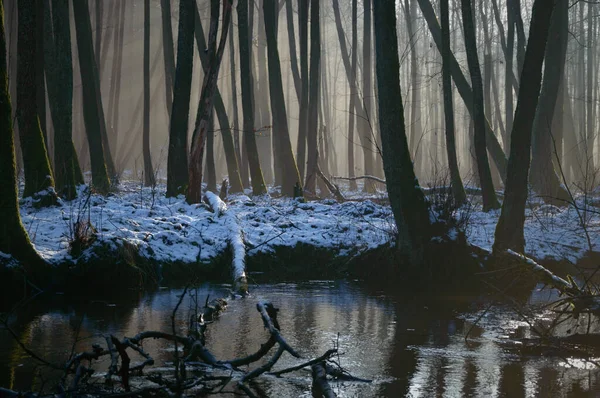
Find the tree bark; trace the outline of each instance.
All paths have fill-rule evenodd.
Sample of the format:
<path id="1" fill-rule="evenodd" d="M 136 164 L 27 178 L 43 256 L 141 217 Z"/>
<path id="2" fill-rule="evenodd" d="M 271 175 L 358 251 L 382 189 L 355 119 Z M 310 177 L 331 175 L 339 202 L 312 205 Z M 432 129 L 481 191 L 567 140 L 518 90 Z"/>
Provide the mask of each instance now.
<path id="1" fill-rule="evenodd" d="M 231 127 L 218 85 L 215 89 L 214 100 L 214 108 L 219 122 L 221 134 L 225 155 L 230 185 L 230 192 L 233 193 L 243 192 L 243 187 L 240 174 L 239 164 L 237 159 Z M 207 48 L 201 18 L 196 6 L 195 19 L 196 27 L 195 34 L 202 67 L 206 74 L 210 64 L 209 56 L 204 50 Z"/>
<path id="2" fill-rule="evenodd" d="M 364 169 L 365 174 L 370 175 L 374 175 L 374 147 L 375 135 L 372 126 L 373 117 L 372 116 L 372 97 L 373 93 L 372 82 L 371 46 L 372 38 L 372 26 L 371 22 L 372 18 L 372 0 L 363 0 L 363 14 L 364 18 L 363 31 L 362 86 L 362 90 L 364 110 L 365 117 L 361 121 L 363 139 L 362 144 L 364 147 L 363 153 Z M 374 193 L 375 189 L 374 185 L 366 183 L 363 187 L 363 192 Z"/>
<path id="3" fill-rule="evenodd" d="M 554 5 L 554 1 L 536 0 L 533 6 L 529 40 L 526 52 L 513 128 L 511 134 L 511 153 L 508 164 L 508 170 L 504 201 L 496 230 L 493 250 L 498 253 L 510 248 L 523 254 L 525 243 L 523 229 L 525 218 L 525 208 L 528 191 L 527 182 L 529 169 L 532 132 L 536 107 L 543 106 L 538 101 L 542 77 L 542 67 Z M 560 13 L 555 12 L 555 21 L 561 18 Z M 550 49 L 557 44 L 553 39 Z M 547 59 L 546 64 L 551 60 Z"/>
<path id="4" fill-rule="evenodd" d="M 316 195 L 316 182 L 319 152 L 318 154 L 318 144 L 317 135 L 319 127 L 319 116 L 318 112 L 319 106 L 320 68 L 321 46 L 319 14 L 319 0 L 311 0 L 310 11 L 310 39 L 311 43 L 310 48 L 309 93 L 309 98 L 307 140 L 307 165 L 305 185 L 304 190 L 312 195 Z"/>
<path id="5" fill-rule="evenodd" d="M 36 7 L 35 0 L 19 0 L 18 5 L 18 45 L 17 104 L 17 118 L 19 125 L 19 135 L 23 157 L 25 180 L 24 197 L 35 196 L 41 206 L 56 204 L 56 195 L 54 191 L 54 183 L 37 111 L 36 70 L 36 24 L 42 24 L 43 19 Z"/>
<path id="6" fill-rule="evenodd" d="M 266 188 L 260 165 L 258 151 L 256 143 L 255 134 L 253 102 L 253 77 L 251 65 L 251 53 L 248 16 L 248 6 L 249 0 L 238 0 L 237 10 L 238 18 L 238 35 L 240 58 L 240 76 L 242 100 L 244 149 L 248 159 L 253 195 L 261 195 L 267 193 Z"/>
<path id="7" fill-rule="evenodd" d="M 424 247 L 431 237 L 429 207 L 415 175 L 410 155 L 406 136 L 399 73 L 398 43 L 396 33 L 396 13 L 394 0 L 376 0 L 374 4 L 376 68 L 379 106 L 379 119 L 382 142 L 382 154 L 387 187 L 394 218 L 399 231 L 406 230 L 412 247 L 413 262 L 417 263 L 422 260 Z"/>
<path id="8" fill-rule="evenodd" d="M 483 85 L 480 67 L 477 54 L 477 50 L 472 10 L 470 0 L 461 0 L 461 7 L 463 23 L 465 34 L 465 44 L 473 92 L 473 103 L 472 107 L 473 111 L 474 127 L 474 142 L 477 165 L 477 169 L 482 190 L 483 210 L 487 211 L 501 207 L 496 197 L 491 175 L 486 148 L 486 120 L 484 110 L 484 104 Z"/>
<path id="9" fill-rule="evenodd" d="M 22 264 L 28 277 L 36 283 L 43 280 L 49 268 L 47 264 L 42 260 L 33 247 L 21 222 L 19 210 L 18 193 L 16 173 L 16 164 L 12 118 L 12 108 L 9 93 L 6 42 L 6 37 L 4 27 L 4 7 L 3 0 L 0 0 L 0 217 L 2 221 L 0 225 L 0 251 L 6 253 L 14 255 Z"/>
<path id="10" fill-rule="evenodd" d="M 299 127 L 297 141 L 297 155 L 299 172 L 302 181 L 304 181 L 306 166 L 307 127 L 308 123 L 309 89 L 308 54 L 308 30 L 309 8 L 309 0 L 298 0 L 298 22 L 299 30 L 301 90 L 300 90 Z"/>
<path id="11" fill-rule="evenodd" d="M 561 77 L 563 76 L 566 57 L 568 34 L 568 9 L 561 4 L 557 6 L 550 31 L 550 40 L 552 44 L 547 47 L 543 81 L 533 127 L 533 137 L 531 171 L 531 183 L 535 192 L 547 202 L 565 205 L 570 198 L 568 193 L 562 185 L 554 167 L 552 159 L 555 155 L 554 144 L 554 135 L 552 128 Z"/>
<path id="12" fill-rule="evenodd" d="M 67 0 L 53 0 L 51 10 L 49 6 L 50 0 L 46 0 L 44 27 L 45 27 L 45 65 L 47 80 L 49 103 L 54 131 L 54 166 L 57 192 L 62 196 L 70 200 L 76 197 L 76 185 L 82 183 L 81 172 L 72 140 L 73 70 L 72 65 L 71 38 L 69 19 L 69 6 Z"/>
<path id="13" fill-rule="evenodd" d="M 171 117 L 173 98 L 175 68 L 174 41 L 173 37 L 171 19 L 171 2 L 168 0 L 161 0 L 162 33 L 163 37 L 163 47 L 165 76 L 165 89 L 167 109 L 168 117 Z"/>
<path id="14" fill-rule="evenodd" d="M 450 58 L 450 34 L 449 21 L 448 0 L 440 0 L 440 20 L 442 31 L 442 67 L 443 93 L 445 120 L 445 127 L 446 147 L 450 172 L 451 184 L 455 202 L 459 207 L 466 202 L 466 195 L 459 170 L 456 152 L 455 127 L 454 118 L 452 82 L 451 78 L 449 56 Z"/>
<path id="15" fill-rule="evenodd" d="M 143 149 L 144 171 L 144 185 L 148 187 L 155 185 L 155 178 L 150 149 L 150 62 L 150 0 L 144 0 L 144 37 L 143 44 L 144 48 L 143 55 L 143 84 L 144 100 L 143 123 Z"/>
<path id="16" fill-rule="evenodd" d="M 223 21 L 218 49 L 216 47 L 218 28 L 219 0 L 211 0 L 211 23 L 207 51 L 209 56 L 210 62 L 205 74 L 197 113 L 196 123 L 192 139 L 190 159 L 188 170 L 189 180 L 188 189 L 186 197 L 187 202 L 191 204 L 201 202 L 202 167 L 207 134 L 211 134 L 214 132 L 209 131 L 210 118 L 213 110 L 214 96 L 216 90 L 219 70 L 226 42 L 231 16 L 232 6 L 230 0 L 225 0 L 223 4 Z M 239 180 L 239 173 L 237 177 Z"/>
<path id="17" fill-rule="evenodd" d="M 450 57 L 450 69 L 454 83 L 469 113 L 473 116 L 473 92 L 462 71 L 461 68 L 453 54 L 451 52 Z M 500 173 L 503 182 L 505 182 L 506 176 L 506 167 L 507 161 L 504 153 L 488 121 L 484 118 L 486 137 L 486 146 L 490 154 Z M 441 51 L 441 30 L 432 6 L 429 0 L 417 0 L 435 43 L 439 51 Z"/>
<path id="18" fill-rule="evenodd" d="M 94 83 L 97 78 L 97 69 L 94 58 L 90 19 L 87 0 L 83 0 L 73 2 L 73 12 L 74 12 L 81 78 L 83 91 L 83 107 L 84 119 L 89 146 L 92 174 L 92 184 L 97 191 L 103 194 L 109 193 L 110 187 L 110 180 L 108 176 L 105 160 L 105 153 L 100 128 L 100 117 L 98 103 L 99 93 L 97 93 L 97 87 Z"/>
<path id="19" fill-rule="evenodd" d="M 170 197 L 186 193 L 188 181 L 187 146 L 188 125 L 189 115 L 194 52 L 195 8 L 195 0 L 180 0 L 179 11 L 178 44 L 176 72 L 175 74 L 173 104 L 170 122 L 169 145 L 167 167 L 167 190 L 166 195 Z"/>

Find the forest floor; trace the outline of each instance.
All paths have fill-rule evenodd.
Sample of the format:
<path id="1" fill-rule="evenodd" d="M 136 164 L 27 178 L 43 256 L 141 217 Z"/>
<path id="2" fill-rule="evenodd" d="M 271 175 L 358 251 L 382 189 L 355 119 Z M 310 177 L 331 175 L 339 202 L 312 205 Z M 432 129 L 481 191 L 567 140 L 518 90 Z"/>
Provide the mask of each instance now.
<path id="1" fill-rule="evenodd" d="M 73 224 L 90 222 L 95 231 L 94 245 L 102 244 L 116 247 L 126 242 L 136 247 L 142 257 L 155 262 L 208 263 L 225 251 L 231 239 L 231 231 L 226 218 L 217 216 L 207 204 L 188 205 L 182 195 L 176 198 L 165 198 L 165 184 L 159 184 L 154 188 L 142 187 L 139 181 L 123 181 L 114 194 L 106 197 L 90 194 L 87 187 L 82 187 L 78 198 L 72 201 L 63 201 L 60 206 L 37 209 L 29 199 L 21 200 L 21 214 L 24 225 L 37 251 L 51 264 L 78 263 L 88 261 L 94 250 L 85 250 L 75 257 L 69 250 L 77 232 Z M 392 214 L 384 193 L 368 194 L 343 191 L 348 201 L 339 203 L 332 199 L 302 203 L 294 199 L 263 196 L 251 198 L 241 194 L 227 196 L 227 211 L 234 213 L 242 232 L 247 255 L 272 253 L 279 247 L 293 247 L 303 244 L 331 251 L 335 256 L 350 256 L 386 245 L 393 241 L 395 228 Z M 526 254 L 538 260 L 565 260 L 575 263 L 589 252 L 600 249 L 600 209 L 584 205 L 591 202 L 579 196 L 576 206 L 555 207 L 532 200 L 527 208 L 525 230 Z M 471 244 L 491 250 L 499 211 L 483 213 L 477 197 L 472 197 L 469 205 L 453 211 Z"/>

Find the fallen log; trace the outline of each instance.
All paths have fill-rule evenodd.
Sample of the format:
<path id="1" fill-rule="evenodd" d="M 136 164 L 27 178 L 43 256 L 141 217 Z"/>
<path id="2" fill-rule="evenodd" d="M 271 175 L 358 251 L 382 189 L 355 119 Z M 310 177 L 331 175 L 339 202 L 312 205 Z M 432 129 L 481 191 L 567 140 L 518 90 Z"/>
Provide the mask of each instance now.
<path id="1" fill-rule="evenodd" d="M 319 362 L 311 366 L 313 382 L 312 387 L 312 393 L 313 397 L 318 398 L 324 397 L 325 398 L 335 398 L 336 396 L 328 382 L 327 378 L 327 374 L 324 362 Z"/>

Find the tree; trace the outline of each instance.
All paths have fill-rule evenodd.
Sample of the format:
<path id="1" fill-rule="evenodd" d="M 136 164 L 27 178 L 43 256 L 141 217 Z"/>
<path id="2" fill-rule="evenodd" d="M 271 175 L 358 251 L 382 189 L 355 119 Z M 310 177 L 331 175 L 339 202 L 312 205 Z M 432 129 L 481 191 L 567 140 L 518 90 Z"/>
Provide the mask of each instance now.
<path id="1" fill-rule="evenodd" d="M 364 157 L 364 171 L 366 175 L 374 175 L 374 154 L 373 149 L 375 136 L 372 132 L 371 120 L 373 120 L 371 112 L 372 110 L 371 100 L 373 93 L 372 86 L 371 47 L 372 36 L 371 34 L 372 30 L 371 21 L 372 17 L 371 0 L 363 0 L 364 11 L 363 15 L 364 19 L 363 30 L 363 50 L 362 69 L 363 73 L 362 77 L 363 87 L 362 91 L 364 108 L 364 117 L 361 122 L 363 139 L 361 144 L 365 147 L 363 151 Z M 376 192 L 373 185 L 365 181 L 364 188 L 364 192 Z M 353 48 L 353 52 L 358 50 Z"/>
<path id="2" fill-rule="evenodd" d="M 534 122 L 535 109 L 543 105 L 538 100 L 542 77 L 541 75 L 552 12 L 555 5 L 555 1 L 536 0 L 533 6 L 529 38 L 526 50 L 519 93 L 511 137 L 511 150 L 508 164 L 505 197 L 500 216 L 495 233 L 494 252 L 498 252 L 508 249 L 523 253 L 525 244 L 523 229 L 525 218 L 525 208 L 528 190 L 527 183 L 529 170 L 532 130 Z M 555 12 L 555 21 L 562 18 L 561 12 Z M 553 45 L 547 46 L 548 54 L 556 43 L 553 40 Z M 546 64 L 551 61 L 547 59 Z"/>
<path id="3" fill-rule="evenodd" d="M 277 0 L 264 0 L 263 12 L 264 10 L 265 31 L 267 42 L 268 68 L 269 74 L 269 86 L 272 117 L 272 127 L 275 140 L 279 140 L 280 146 L 277 154 L 282 171 L 282 194 L 290 197 L 294 196 L 294 187 L 301 184 L 299 173 L 293 153 L 289 135 L 286 107 L 284 98 L 281 69 L 276 34 L 276 18 Z"/>
<path id="4" fill-rule="evenodd" d="M 105 194 L 110 190 L 110 182 L 105 161 L 105 153 L 101 130 L 101 118 L 103 118 L 98 103 L 99 94 L 97 90 L 100 84 L 96 84 L 98 71 L 94 56 L 90 20 L 87 0 L 73 1 L 73 9 L 75 20 L 77 43 L 83 92 L 83 111 L 91 161 L 92 183 L 95 189 L 99 192 Z"/>
<path id="5" fill-rule="evenodd" d="M 57 193 L 68 199 L 73 199 L 76 195 L 76 185 L 84 183 L 83 178 L 72 140 L 73 70 L 72 63 L 71 38 L 68 0 L 53 0 L 51 10 L 50 0 L 46 0 L 44 24 L 45 32 L 44 38 L 46 78 L 48 90 L 49 105 L 54 129 L 54 166 Z"/>
<path id="6" fill-rule="evenodd" d="M 310 51 L 309 99 L 307 131 L 307 164 L 305 190 L 313 195 L 316 194 L 316 183 L 318 163 L 318 155 L 317 137 L 319 122 L 318 108 L 319 106 L 320 66 L 321 46 L 319 12 L 319 0 L 311 0 L 310 11 L 311 16 L 310 21 L 311 33 L 310 38 L 311 42 Z"/>
<path id="7" fill-rule="evenodd" d="M 451 184 L 455 203 L 460 206 L 466 201 L 466 196 L 459 170 L 456 151 L 453 101 L 452 84 L 450 70 L 450 36 L 449 21 L 448 0 L 440 0 L 440 14 L 442 34 L 442 49 L 441 53 L 443 65 L 442 64 L 443 93 L 445 117 L 446 141 L 446 147 L 450 172 Z"/>
<path id="8" fill-rule="evenodd" d="M 211 20 L 207 51 L 210 61 L 209 66 L 205 72 L 197 114 L 195 127 L 192 139 L 190 158 L 188 173 L 189 180 L 186 200 L 190 203 L 199 203 L 201 200 L 201 186 L 203 173 L 202 171 L 204 152 L 207 135 L 214 133 L 209 128 L 213 107 L 214 95 L 216 90 L 218 75 L 229 29 L 232 7 L 231 1 L 227 0 L 223 1 L 223 20 L 219 44 L 217 50 L 217 43 L 219 4 L 219 0 L 211 0 Z M 237 177 L 239 180 L 239 173 Z"/>
<path id="9" fill-rule="evenodd" d="M 161 0 L 162 33 L 163 37 L 163 48 L 165 77 L 165 89 L 167 109 L 168 117 L 171 118 L 171 107 L 173 103 L 173 98 L 175 67 L 174 42 L 173 37 L 171 19 L 171 2 L 168 0 Z"/>
<path id="10" fill-rule="evenodd" d="M 33 247 L 22 224 L 19 211 L 18 192 L 16 174 L 16 164 L 12 118 L 12 108 L 9 94 L 7 64 L 6 38 L 4 27 L 4 7 L 3 0 L 0 0 L 0 216 L 2 220 L 0 224 L 0 251 L 5 253 L 12 254 L 20 261 L 28 277 L 37 280 L 43 280 L 49 267 L 47 263 L 41 259 Z"/>
<path id="11" fill-rule="evenodd" d="M 412 249 L 413 262 L 418 262 L 423 256 L 424 247 L 431 237 L 431 224 L 428 204 L 420 187 L 413 168 L 406 135 L 403 106 L 400 85 L 398 47 L 396 28 L 396 13 L 394 0 L 375 0 L 374 6 L 376 69 L 379 109 L 379 121 L 381 134 L 384 171 L 388 193 L 395 221 L 399 231 L 406 230 Z"/>
<path id="12" fill-rule="evenodd" d="M 36 26 L 43 21 L 41 16 L 35 6 L 35 0 L 23 0 L 18 2 L 18 42 L 17 105 L 17 118 L 19 125 L 19 133 L 24 165 L 25 180 L 24 197 L 33 196 L 37 200 L 39 205 L 44 206 L 55 204 L 57 198 L 54 189 L 54 181 L 39 120 L 37 109 L 36 70 Z"/>
<path id="13" fill-rule="evenodd" d="M 450 53 L 449 62 L 450 60 L 450 71 L 456 87 L 468 111 L 472 118 L 474 113 L 473 106 L 473 92 L 462 71 L 461 67 L 452 53 Z M 486 146 L 499 172 L 504 183 L 506 176 L 506 169 L 507 159 L 487 119 L 484 117 L 485 129 L 485 138 Z M 441 52 L 441 30 L 432 6 L 429 0 L 417 0 L 437 48 Z"/>
<path id="14" fill-rule="evenodd" d="M 531 183 L 536 193 L 542 197 L 545 201 L 562 205 L 566 204 L 570 198 L 568 193 L 562 185 L 554 167 L 552 159 L 555 155 L 554 136 L 552 129 L 561 78 L 563 75 L 567 49 L 568 31 L 568 10 L 562 3 L 556 9 L 550 30 L 550 39 L 553 44 L 547 48 L 543 82 L 534 122 L 531 170 Z M 592 157 L 592 147 L 588 156 Z M 592 129 L 593 125 L 588 128 Z"/>
<path id="15" fill-rule="evenodd" d="M 299 172 L 302 180 L 304 180 L 306 167 L 306 154 L 308 119 L 309 95 L 309 80 L 308 57 L 308 34 L 309 0 L 298 0 L 298 20 L 300 55 L 300 79 L 301 83 L 300 94 L 299 117 L 299 126 L 297 142 L 297 157 Z"/>
<path id="16" fill-rule="evenodd" d="M 187 190 L 188 179 L 187 148 L 188 125 L 194 52 L 195 0 L 181 0 L 179 7 L 179 17 L 177 63 L 175 75 L 173 103 L 169 131 L 169 144 L 167 166 L 167 196 L 175 196 L 179 194 L 184 194 Z"/>
<path id="17" fill-rule="evenodd" d="M 237 10 L 238 20 L 238 37 L 240 57 L 240 75 L 242 102 L 243 122 L 243 138 L 244 146 L 243 150 L 247 155 L 253 194 L 260 195 L 267 193 L 266 188 L 260 165 L 257 145 L 255 138 L 253 99 L 253 91 L 252 84 L 253 80 L 251 64 L 251 56 L 250 39 L 248 21 L 248 4 L 249 0 L 238 0 Z"/>
<path id="18" fill-rule="evenodd" d="M 155 183 L 155 179 L 150 150 L 150 0 L 144 0 L 144 37 L 143 44 L 144 48 L 143 57 L 143 84 L 144 100 L 143 123 L 143 149 L 144 171 L 144 186 L 153 186 Z"/>
<path id="19" fill-rule="evenodd" d="M 495 195 L 486 148 L 486 121 L 484 111 L 484 105 L 483 84 L 480 67 L 477 54 L 477 50 L 475 34 L 475 29 L 473 25 L 473 17 L 470 0 L 461 0 L 461 7 L 464 31 L 467 58 L 471 79 L 473 95 L 474 143 L 477 166 L 477 170 L 479 177 L 482 191 L 483 207 L 484 212 L 501 207 Z"/>
<path id="20" fill-rule="evenodd" d="M 231 127 L 219 88 L 216 86 L 214 96 L 214 108 L 219 121 L 221 134 L 229 178 L 230 187 L 229 192 L 233 193 L 242 192 L 243 188 L 238 161 L 235 149 Z M 196 5 L 195 20 L 195 33 L 197 46 L 203 70 L 207 73 L 210 63 L 208 55 L 205 50 L 207 47 L 198 7 Z M 211 127 L 210 131 L 214 131 Z"/>

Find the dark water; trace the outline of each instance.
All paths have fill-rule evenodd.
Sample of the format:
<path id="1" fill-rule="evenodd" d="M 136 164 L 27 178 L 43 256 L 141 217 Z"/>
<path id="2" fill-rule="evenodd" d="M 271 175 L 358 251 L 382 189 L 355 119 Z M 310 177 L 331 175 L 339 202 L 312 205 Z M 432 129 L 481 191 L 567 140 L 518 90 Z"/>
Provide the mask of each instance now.
<path id="1" fill-rule="evenodd" d="M 312 283 L 260 285 L 252 287 L 252 297 L 229 301 L 228 309 L 217 322 L 208 327 L 207 346 L 219 359 L 229 359 L 253 352 L 269 337 L 254 306 L 260 300 L 268 300 L 280 309 L 279 319 L 284 337 L 307 358 L 318 356 L 338 343 L 343 354 L 341 364 L 355 376 L 374 380 L 372 384 L 349 383 L 332 383 L 336 393 L 342 397 L 563 397 L 600 397 L 599 373 L 595 368 L 567 358 L 519 357 L 503 349 L 499 342 L 509 333 L 528 334 L 522 324 L 510 320 L 516 317 L 515 313 L 496 308 L 484 317 L 477 327 L 471 323 L 486 305 L 484 301 L 468 297 L 405 297 L 366 290 L 348 282 L 310 282 Z M 143 330 L 171 331 L 170 315 L 182 290 L 162 290 L 154 293 L 134 294 L 107 302 L 52 296 L 37 300 L 11 319 L 11 327 L 28 347 L 51 362 L 63 364 L 71 351 L 89 350 L 93 342 L 104 342 L 102 335 L 131 336 Z M 15 343 L 6 330 L 0 330 L 0 386 L 20 390 L 48 388 L 57 375 L 39 366 Z M 257 385 L 268 397 L 293 397 L 310 396 L 310 373 L 300 371 L 283 380 L 268 378 Z M 146 341 L 143 347 L 154 356 L 158 367 L 173 359 L 170 345 L 157 341 Z M 208 293 L 212 297 L 226 296 L 227 286 L 203 285 L 196 291 L 202 302 Z M 179 327 L 184 328 L 191 300 L 186 297 L 179 313 Z M 276 368 L 289 366 L 298 362 L 285 353 Z M 107 359 L 93 364 L 100 372 L 107 368 Z M 465 342 L 464 336 L 470 328 L 469 341 Z"/>

